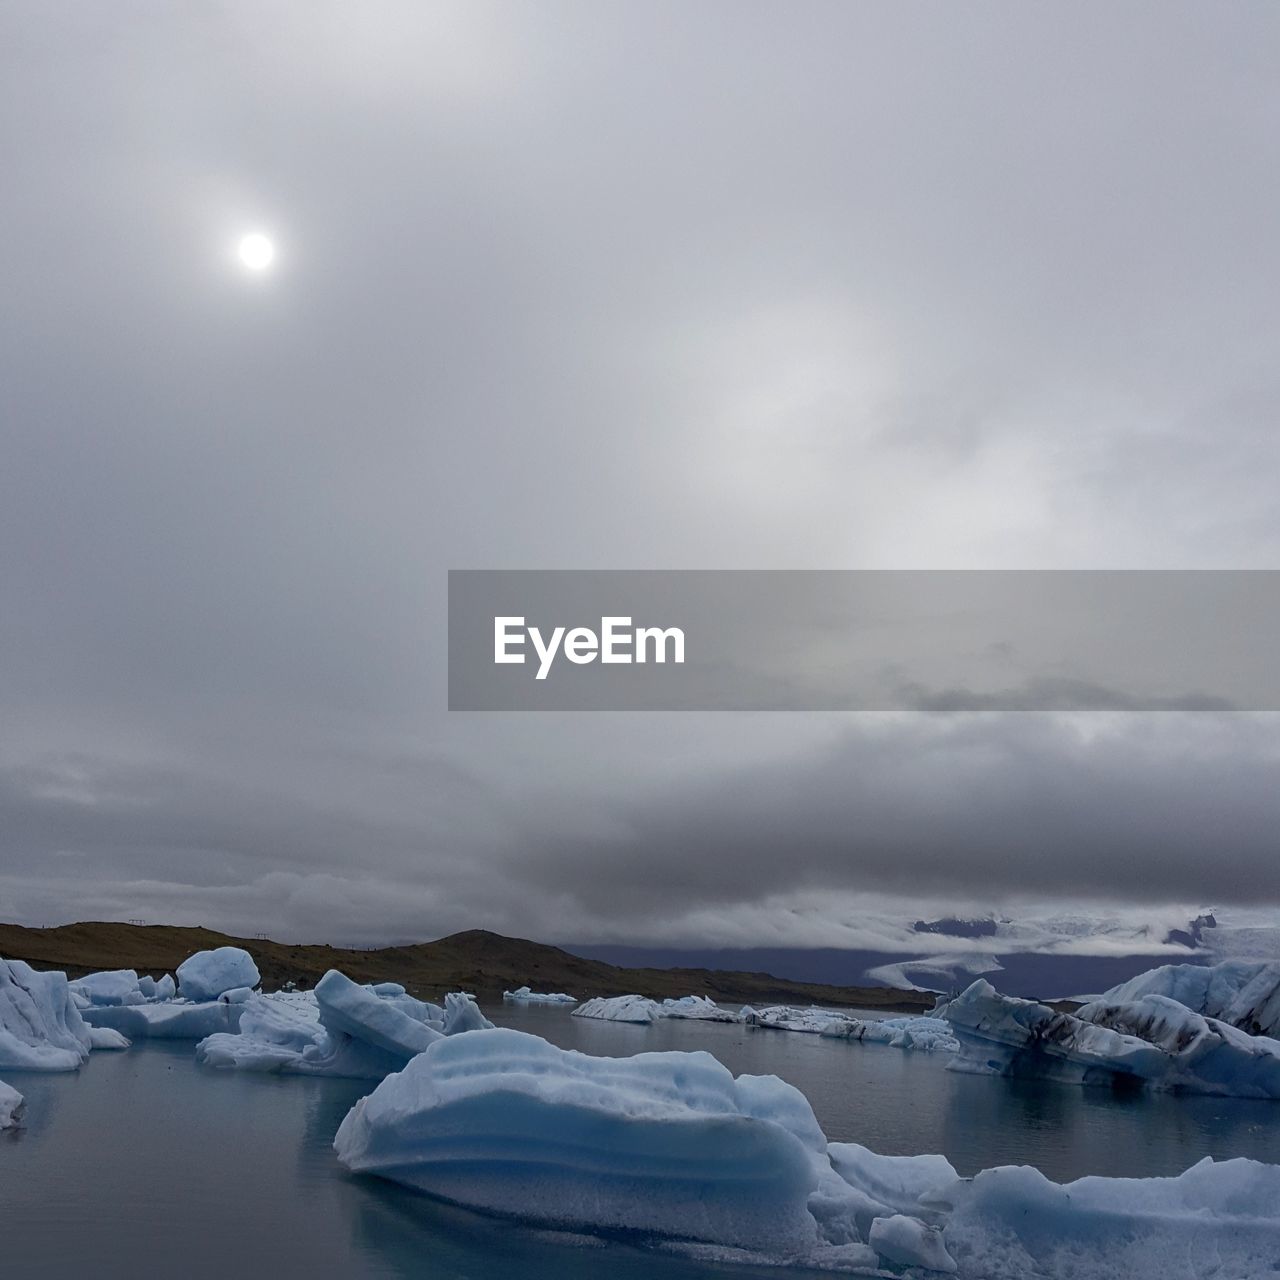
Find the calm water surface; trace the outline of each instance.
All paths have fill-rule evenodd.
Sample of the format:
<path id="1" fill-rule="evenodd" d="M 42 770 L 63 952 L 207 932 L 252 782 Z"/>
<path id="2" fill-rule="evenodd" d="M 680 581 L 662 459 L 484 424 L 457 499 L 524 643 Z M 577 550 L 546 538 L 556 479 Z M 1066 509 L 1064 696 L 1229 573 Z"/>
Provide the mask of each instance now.
<path id="1" fill-rule="evenodd" d="M 72 1277 L 429 1277 L 447 1280 L 559 1280 L 777 1276 L 779 1271 L 718 1267 L 631 1248 L 542 1233 L 457 1210 L 373 1179 L 352 1177 L 339 1168 L 330 1146 L 340 1119 L 370 1083 L 216 1072 L 195 1067 L 191 1043 L 156 1044 L 117 1054 L 97 1053 L 80 1073 L 6 1076 L 28 1098 L 25 1128 L 0 1134 L 0 1274 L 8 1280 Z M 736 1073 L 775 1073 L 806 1092 L 827 1135 L 895 1155 L 942 1150 L 963 1174 L 1003 1162 L 1033 1164 L 1058 1181 L 1092 1173 L 1135 1176 L 1177 1173 L 1204 1155 L 1280 1160 L 1280 1104 L 1203 1098 L 1141 1097 L 1117 1099 L 1101 1091 L 964 1076 L 944 1071 L 945 1057 L 728 1025 L 668 1021 L 648 1028 L 571 1018 L 565 1010 L 509 1006 L 486 1010 L 495 1022 L 535 1032 L 557 1044 L 597 1054 L 624 1055 L 648 1049 L 708 1049 Z"/>

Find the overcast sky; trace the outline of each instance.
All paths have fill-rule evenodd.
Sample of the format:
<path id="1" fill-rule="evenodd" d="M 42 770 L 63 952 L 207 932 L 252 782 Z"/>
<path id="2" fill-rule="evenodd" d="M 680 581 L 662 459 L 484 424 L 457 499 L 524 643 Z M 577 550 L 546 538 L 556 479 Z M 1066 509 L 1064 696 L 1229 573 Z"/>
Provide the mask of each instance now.
<path id="1" fill-rule="evenodd" d="M 445 709 L 445 572 L 451 567 L 745 568 L 942 567 L 1276 567 L 1280 562 L 1280 251 L 1280 11 L 1272 4 L 696 4 L 76 3 L 1 2 L 0 30 L 0 919 L 138 918 L 329 941 L 424 938 L 475 925 L 556 941 L 853 944 L 868 902 L 892 914 L 1089 898 L 1121 907 L 1280 902 L 1280 721 L 1257 715 L 450 715 Z M 239 236 L 260 229 L 277 243 L 273 269 L 251 277 L 233 256 Z"/>

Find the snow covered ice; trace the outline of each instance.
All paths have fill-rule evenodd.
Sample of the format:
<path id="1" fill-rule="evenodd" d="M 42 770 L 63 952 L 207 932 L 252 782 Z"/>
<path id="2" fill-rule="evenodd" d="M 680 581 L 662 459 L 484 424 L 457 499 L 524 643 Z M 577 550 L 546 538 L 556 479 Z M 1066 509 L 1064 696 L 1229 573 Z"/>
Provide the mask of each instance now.
<path id="1" fill-rule="evenodd" d="M 179 996 L 194 1002 L 215 1000 L 224 993 L 237 988 L 254 988 L 259 985 L 260 975 L 255 963 L 248 952 L 238 947 L 225 946 L 195 953 L 181 964 L 176 971 Z"/>
<path id="2" fill-rule="evenodd" d="M 443 1037 L 491 1027 L 470 995 L 450 992 L 443 1007 L 413 998 L 398 983 L 364 987 L 332 969 L 317 983 L 314 993 L 290 996 L 250 994 L 239 1015 L 238 1033 L 213 1034 L 196 1046 L 196 1058 L 205 1065 L 254 1071 L 380 1079 L 404 1066 L 410 1059 Z"/>
<path id="3" fill-rule="evenodd" d="M 90 1032 L 72 998 L 66 975 L 60 972 L 38 972 L 22 961 L 0 959 L 0 1068 L 39 1071 L 75 1071 L 88 1059 L 91 1047 Z"/>
<path id="4" fill-rule="evenodd" d="M 504 991 L 503 996 L 504 1001 L 515 1003 L 556 1005 L 561 1004 L 579 1004 L 578 998 L 566 993 L 542 993 L 534 992 L 526 985 L 518 988 L 514 991 Z"/>

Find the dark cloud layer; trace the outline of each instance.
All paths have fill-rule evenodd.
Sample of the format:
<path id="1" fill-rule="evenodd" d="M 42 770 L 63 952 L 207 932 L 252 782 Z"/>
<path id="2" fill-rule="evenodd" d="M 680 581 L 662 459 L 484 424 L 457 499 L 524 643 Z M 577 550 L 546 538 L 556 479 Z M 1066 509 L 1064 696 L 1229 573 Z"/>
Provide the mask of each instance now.
<path id="1" fill-rule="evenodd" d="M 0 917 L 146 916 L 324 936 L 407 936 L 482 923 L 555 937 L 642 937 L 663 926 L 662 885 L 748 938 L 761 905 L 791 888 L 1033 894 L 1274 900 L 1274 723 L 1231 716 L 1133 718 L 1103 730 L 1018 716 L 862 722 L 782 717 L 451 717 L 444 712 L 444 573 L 449 567 L 1274 566 L 1279 552 L 1276 330 L 1276 9 L 1159 3 L 1069 11 L 1007 2 L 946 13 L 902 6 L 345 4 L 7 5 L 0 15 L 0 153 L 6 184 L 0 301 Z M 278 270 L 250 281 L 231 259 L 236 236 L 260 226 L 278 239 Z"/>

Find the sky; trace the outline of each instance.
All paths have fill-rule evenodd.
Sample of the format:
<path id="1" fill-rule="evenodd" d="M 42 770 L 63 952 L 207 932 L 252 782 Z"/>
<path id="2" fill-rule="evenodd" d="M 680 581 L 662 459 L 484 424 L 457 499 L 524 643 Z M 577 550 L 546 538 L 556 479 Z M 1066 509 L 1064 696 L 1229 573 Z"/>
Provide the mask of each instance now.
<path id="1" fill-rule="evenodd" d="M 1280 902 L 1280 721 L 1250 714 L 465 714 L 446 711 L 446 572 L 451 568 L 1274 568 L 1280 560 L 1279 224 L 1280 14 L 1272 4 L 1050 4 L 474 3 L 77 4 L 3 0 L 0 35 L 0 918 L 41 925 L 94 917 L 195 924 L 294 939 L 382 943 L 481 927 L 558 942 L 860 946 L 875 918 L 1090 905 L 1129 916 Z M 277 257 L 268 272 L 245 272 L 234 246 L 249 231 L 270 235 Z"/>

